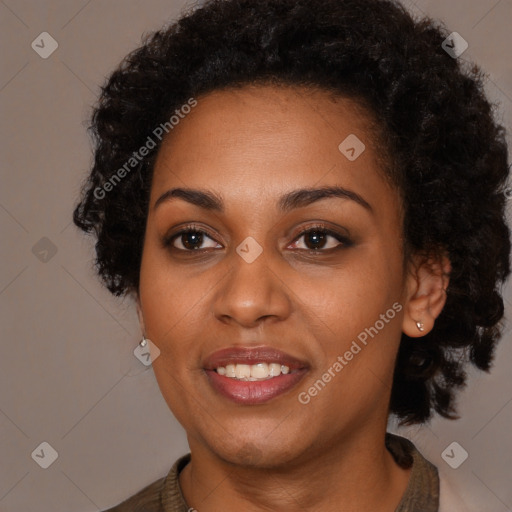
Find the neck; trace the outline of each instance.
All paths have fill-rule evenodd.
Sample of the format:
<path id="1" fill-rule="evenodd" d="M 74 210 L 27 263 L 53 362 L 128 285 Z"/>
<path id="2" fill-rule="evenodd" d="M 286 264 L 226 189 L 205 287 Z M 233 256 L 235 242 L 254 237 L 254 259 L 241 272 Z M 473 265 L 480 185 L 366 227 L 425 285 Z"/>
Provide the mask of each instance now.
<path id="1" fill-rule="evenodd" d="M 384 435 L 376 437 L 374 433 L 359 432 L 334 445 L 313 447 L 293 461 L 288 461 L 284 464 L 265 468 L 231 464 L 219 457 L 201 443 L 190 442 L 192 458 L 180 475 L 180 486 L 188 504 L 201 512 L 211 512 L 221 510 L 227 512 L 243 510 L 249 512 L 299 509 L 303 511 L 354 511 L 366 510 L 391 512 L 395 510 L 407 486 L 410 472 L 399 467 L 385 447 Z"/>

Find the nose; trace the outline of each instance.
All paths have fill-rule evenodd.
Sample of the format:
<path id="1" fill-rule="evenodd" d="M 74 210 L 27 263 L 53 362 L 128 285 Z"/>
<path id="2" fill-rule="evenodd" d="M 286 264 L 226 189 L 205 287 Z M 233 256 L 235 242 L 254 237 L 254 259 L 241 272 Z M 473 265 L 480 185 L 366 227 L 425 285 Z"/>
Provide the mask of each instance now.
<path id="1" fill-rule="evenodd" d="M 255 261 L 248 263 L 235 251 L 232 256 L 232 262 L 231 269 L 226 278 L 222 280 L 222 284 L 216 291 L 213 304 L 215 318 L 225 323 L 232 322 L 248 328 L 257 326 L 262 322 L 271 318 L 277 321 L 286 319 L 290 314 L 292 305 L 290 298 L 291 291 L 286 284 L 286 278 L 279 274 L 276 264 L 272 268 L 268 259 L 261 254 Z"/>

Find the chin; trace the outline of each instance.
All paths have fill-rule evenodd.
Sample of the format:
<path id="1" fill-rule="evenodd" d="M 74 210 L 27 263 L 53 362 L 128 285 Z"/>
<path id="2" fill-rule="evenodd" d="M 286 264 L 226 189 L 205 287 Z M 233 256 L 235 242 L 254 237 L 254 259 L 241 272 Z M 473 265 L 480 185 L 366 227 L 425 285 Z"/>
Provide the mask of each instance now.
<path id="1" fill-rule="evenodd" d="M 237 431 L 229 429 L 230 435 L 224 434 L 221 439 L 207 439 L 203 441 L 215 455 L 230 464 L 255 468 L 265 469 L 276 468 L 282 466 L 289 466 L 292 461 L 300 459 L 313 443 L 307 443 L 303 436 L 290 434 L 289 432 L 279 434 L 274 429 L 274 436 L 268 434 L 272 429 L 267 428 L 259 430 L 254 429 L 250 432 L 241 429 Z"/>

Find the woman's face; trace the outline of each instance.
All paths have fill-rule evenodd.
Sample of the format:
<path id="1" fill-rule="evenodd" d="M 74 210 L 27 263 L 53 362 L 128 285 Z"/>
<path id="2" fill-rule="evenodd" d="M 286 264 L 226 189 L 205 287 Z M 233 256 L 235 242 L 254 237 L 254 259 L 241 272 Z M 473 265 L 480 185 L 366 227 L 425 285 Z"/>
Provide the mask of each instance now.
<path id="1" fill-rule="evenodd" d="M 298 461 L 322 452 L 340 440 L 384 430 L 395 358 L 400 339 L 407 282 L 404 272 L 399 194 L 384 180 L 366 114 L 347 99 L 332 100 L 327 93 L 302 89 L 261 86 L 213 92 L 197 99 L 197 106 L 173 128 L 163 143 L 155 165 L 141 266 L 139 299 L 147 337 L 161 350 L 152 366 L 166 402 L 187 431 L 191 448 L 205 450 L 227 461 L 268 467 Z M 339 194 L 301 193 L 297 192 L 338 186 Z M 197 191 L 189 194 L 169 192 L 176 188 Z M 188 234 L 177 235 L 191 223 L 195 226 Z"/>

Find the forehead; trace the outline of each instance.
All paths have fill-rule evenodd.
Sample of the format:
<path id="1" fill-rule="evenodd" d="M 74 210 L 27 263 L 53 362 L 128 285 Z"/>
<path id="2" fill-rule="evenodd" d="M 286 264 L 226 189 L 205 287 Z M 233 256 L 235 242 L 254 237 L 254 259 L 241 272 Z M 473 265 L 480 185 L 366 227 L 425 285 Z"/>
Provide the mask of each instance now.
<path id="1" fill-rule="evenodd" d="M 382 156 L 375 138 L 375 123 L 371 113 L 356 101 L 321 90 L 291 86 L 259 85 L 217 90 L 196 98 L 197 106 L 176 125 L 163 141 L 155 164 L 152 188 L 152 204 L 166 188 L 178 186 L 203 187 L 226 192 L 226 203 L 230 198 L 235 202 L 243 196 L 242 191 L 250 189 L 252 197 L 273 196 L 273 189 L 289 188 L 298 183 L 304 186 L 337 184 L 361 189 L 383 185 L 382 172 Z"/>

